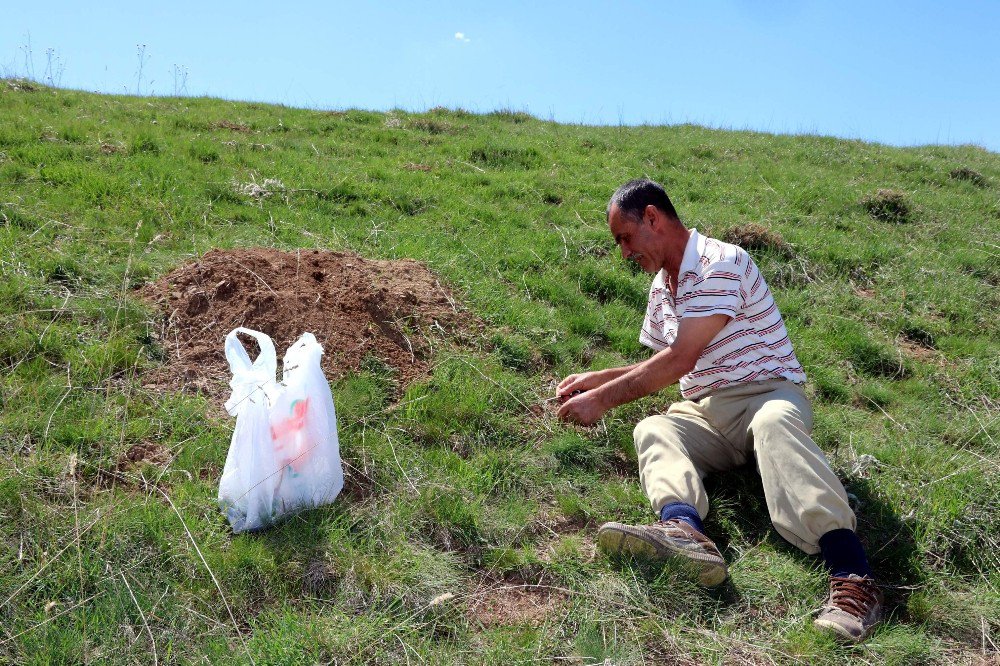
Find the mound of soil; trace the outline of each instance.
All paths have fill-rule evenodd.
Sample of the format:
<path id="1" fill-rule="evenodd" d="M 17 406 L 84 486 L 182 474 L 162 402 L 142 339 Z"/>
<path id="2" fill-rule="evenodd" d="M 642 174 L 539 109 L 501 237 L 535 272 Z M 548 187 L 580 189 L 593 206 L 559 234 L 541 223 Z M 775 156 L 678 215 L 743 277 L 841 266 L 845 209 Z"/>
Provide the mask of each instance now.
<path id="1" fill-rule="evenodd" d="M 224 337 L 238 325 L 264 332 L 274 340 L 279 362 L 290 344 L 305 332 L 312 332 L 324 349 L 323 370 L 331 381 L 357 370 L 366 356 L 375 357 L 398 371 L 397 378 L 401 387 L 426 373 L 432 344 L 458 332 L 459 323 L 466 321 L 451 294 L 424 265 L 414 260 L 372 261 L 347 253 L 313 250 L 287 252 L 264 248 L 208 251 L 198 262 L 183 266 L 142 289 L 140 295 L 153 303 L 165 314 L 158 339 L 166 354 L 165 367 L 152 378 L 151 385 L 171 389 L 195 388 L 214 396 L 225 393 L 230 375 L 224 352 Z M 243 340 L 253 359 L 258 349 L 251 339 Z"/>

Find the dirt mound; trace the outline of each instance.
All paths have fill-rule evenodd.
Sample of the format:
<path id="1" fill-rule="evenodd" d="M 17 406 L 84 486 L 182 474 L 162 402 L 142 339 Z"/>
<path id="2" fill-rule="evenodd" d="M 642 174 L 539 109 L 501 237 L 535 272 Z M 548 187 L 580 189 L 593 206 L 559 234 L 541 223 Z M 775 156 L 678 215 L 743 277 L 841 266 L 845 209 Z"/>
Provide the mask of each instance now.
<path id="1" fill-rule="evenodd" d="M 152 378 L 151 385 L 175 389 L 194 387 L 215 396 L 224 393 L 230 376 L 224 352 L 225 336 L 238 325 L 264 332 L 273 338 L 280 361 L 289 345 L 305 332 L 312 332 L 324 349 L 323 369 L 330 380 L 358 370 L 365 357 L 375 357 L 397 370 L 400 386 L 426 373 L 432 345 L 444 337 L 458 332 L 459 323 L 465 321 L 452 295 L 424 265 L 414 260 L 383 261 L 369 260 L 347 253 L 312 250 L 287 252 L 263 248 L 209 251 L 198 262 L 181 267 L 139 291 L 143 298 L 154 303 L 165 315 L 158 338 L 166 354 L 166 366 Z M 252 341 L 243 341 L 253 358 L 256 350 Z"/>

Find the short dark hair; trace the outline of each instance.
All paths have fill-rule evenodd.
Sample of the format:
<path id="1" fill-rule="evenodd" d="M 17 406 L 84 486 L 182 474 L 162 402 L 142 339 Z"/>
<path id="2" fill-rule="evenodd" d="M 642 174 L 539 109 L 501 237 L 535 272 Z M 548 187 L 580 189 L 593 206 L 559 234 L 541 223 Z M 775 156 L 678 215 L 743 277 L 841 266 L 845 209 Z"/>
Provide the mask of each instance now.
<path id="1" fill-rule="evenodd" d="M 670 218 L 679 221 L 679 217 L 664 188 L 659 184 L 647 178 L 640 178 L 631 180 L 620 186 L 612 196 L 608 204 L 607 211 L 608 219 L 613 206 L 617 206 L 622 215 L 634 222 L 640 222 L 647 206 L 652 204 Z"/>

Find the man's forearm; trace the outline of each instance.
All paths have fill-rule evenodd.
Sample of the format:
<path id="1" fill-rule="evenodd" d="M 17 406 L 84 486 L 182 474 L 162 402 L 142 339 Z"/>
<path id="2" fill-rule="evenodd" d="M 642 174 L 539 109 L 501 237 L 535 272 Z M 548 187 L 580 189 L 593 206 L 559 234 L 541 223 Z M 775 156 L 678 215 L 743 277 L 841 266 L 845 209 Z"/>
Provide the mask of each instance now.
<path id="1" fill-rule="evenodd" d="M 599 372 L 600 381 L 602 386 L 632 371 L 641 365 L 641 363 L 637 363 L 623 367 L 609 368 Z"/>
<path id="2" fill-rule="evenodd" d="M 693 362 L 683 358 L 671 348 L 667 348 L 646 361 L 624 368 L 613 369 L 621 372 L 597 389 L 603 404 L 609 409 L 656 392 L 675 383 L 693 367 Z"/>

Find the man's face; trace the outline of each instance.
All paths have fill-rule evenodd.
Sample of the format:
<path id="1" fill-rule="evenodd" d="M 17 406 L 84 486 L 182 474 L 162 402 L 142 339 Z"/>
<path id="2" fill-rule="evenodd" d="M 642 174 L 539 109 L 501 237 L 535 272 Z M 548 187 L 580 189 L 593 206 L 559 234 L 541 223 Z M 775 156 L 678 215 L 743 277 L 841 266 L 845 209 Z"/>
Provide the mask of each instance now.
<path id="1" fill-rule="evenodd" d="M 619 210 L 617 206 L 613 206 L 609 215 L 608 223 L 611 234 L 621 250 L 623 259 L 635 261 L 645 272 L 652 274 L 660 270 L 663 264 L 662 259 L 659 255 L 659 250 L 662 243 L 653 228 L 653 221 L 645 217 L 640 221 L 636 222 L 624 216 Z"/>

